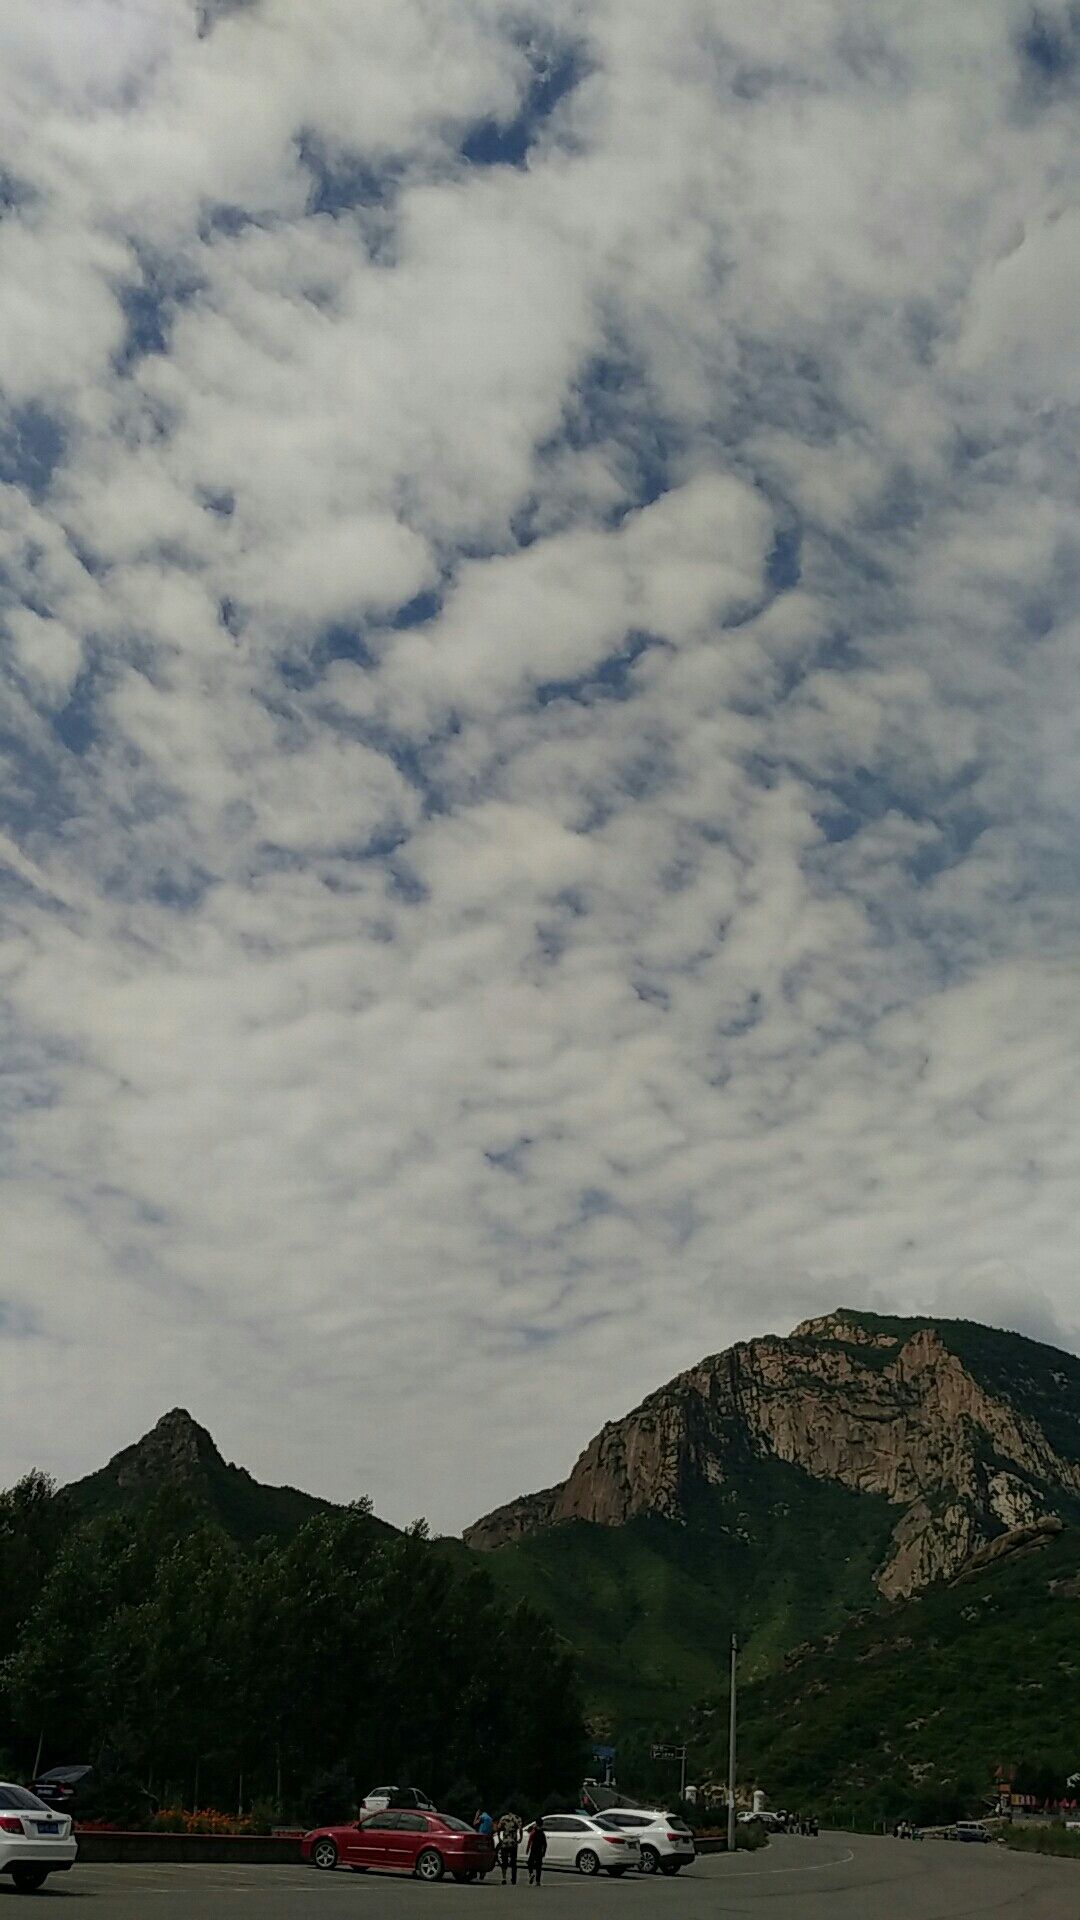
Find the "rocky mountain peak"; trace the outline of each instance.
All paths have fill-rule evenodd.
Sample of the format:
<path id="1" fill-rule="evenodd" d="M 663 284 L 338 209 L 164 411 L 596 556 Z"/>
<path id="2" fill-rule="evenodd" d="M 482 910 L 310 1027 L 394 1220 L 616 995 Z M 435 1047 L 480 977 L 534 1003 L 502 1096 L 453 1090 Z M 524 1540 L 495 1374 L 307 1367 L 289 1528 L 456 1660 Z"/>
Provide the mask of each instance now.
<path id="1" fill-rule="evenodd" d="M 791 1339 L 832 1340 L 852 1345 L 891 1349 L 901 1344 L 901 1336 L 894 1331 L 872 1328 L 851 1309 L 840 1308 L 827 1315 L 805 1320 L 792 1329 Z"/>
<path id="2" fill-rule="evenodd" d="M 185 1484 L 208 1468 L 223 1465 L 222 1458 L 209 1432 L 195 1421 L 187 1409 L 175 1408 L 162 1416 L 152 1429 L 138 1441 L 115 1456 L 106 1470 L 114 1475 L 118 1486 L 123 1487 Z"/>
<path id="3" fill-rule="evenodd" d="M 1076 1357 L 966 1322 L 892 1319 L 842 1308 L 800 1324 L 789 1337 L 766 1336 L 709 1357 L 663 1386 L 622 1419 L 609 1424 L 588 1444 L 565 1483 L 489 1513 L 465 1534 L 469 1545 L 486 1549 L 571 1519 L 618 1527 L 646 1514 L 682 1524 L 702 1511 L 702 1497 L 750 1498 L 755 1461 L 783 1461 L 813 1479 L 882 1498 L 898 1510 L 888 1551 L 875 1578 L 886 1597 L 906 1595 L 955 1570 L 975 1551 L 1005 1531 L 1054 1517 L 1080 1517 L 1080 1364 Z"/>

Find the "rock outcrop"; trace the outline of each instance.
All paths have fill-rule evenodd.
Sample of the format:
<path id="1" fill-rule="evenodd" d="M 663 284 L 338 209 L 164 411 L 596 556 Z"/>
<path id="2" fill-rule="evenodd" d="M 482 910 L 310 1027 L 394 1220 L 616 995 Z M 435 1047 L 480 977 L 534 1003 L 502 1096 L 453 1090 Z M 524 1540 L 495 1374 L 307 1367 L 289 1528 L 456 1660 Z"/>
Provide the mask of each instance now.
<path id="1" fill-rule="evenodd" d="M 209 1432 L 197 1423 L 185 1409 L 176 1408 L 162 1416 L 151 1430 L 138 1441 L 115 1456 L 108 1464 L 119 1488 L 128 1489 L 186 1485 L 207 1468 L 220 1467 L 225 1464 Z"/>
<path id="2" fill-rule="evenodd" d="M 510 1503 L 479 1521 L 464 1535 L 469 1546 L 486 1549 L 574 1518 L 614 1528 L 644 1513 L 678 1521 L 686 1519 L 701 1489 L 735 1485 L 748 1455 L 770 1456 L 857 1492 L 881 1495 L 899 1510 L 888 1553 L 877 1572 L 877 1587 L 888 1598 L 904 1596 L 958 1569 L 993 1538 L 1010 1530 L 1080 1513 L 1080 1360 L 1014 1336 L 1000 1336 L 961 1322 L 901 1322 L 840 1310 L 801 1324 L 789 1338 L 768 1337 L 737 1345 L 676 1377 L 625 1417 L 602 1428 L 561 1485 Z M 1002 1378 L 1001 1342 L 1016 1342 L 1015 1385 Z M 980 1364 L 982 1334 L 994 1364 Z M 1054 1438 L 1043 1423 L 1049 1407 Z"/>

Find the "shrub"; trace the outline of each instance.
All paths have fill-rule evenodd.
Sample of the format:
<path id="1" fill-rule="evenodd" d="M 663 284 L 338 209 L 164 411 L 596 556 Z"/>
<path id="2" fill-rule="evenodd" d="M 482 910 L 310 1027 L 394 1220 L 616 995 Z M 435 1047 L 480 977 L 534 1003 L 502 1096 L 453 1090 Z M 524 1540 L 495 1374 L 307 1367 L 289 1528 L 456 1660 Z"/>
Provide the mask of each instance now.
<path id="1" fill-rule="evenodd" d="M 1067 1857 L 1080 1860 L 1080 1832 L 1067 1831 L 1064 1827 L 1053 1825 L 1022 1824 L 1006 1826 L 1003 1835 L 1006 1846 L 1011 1849 Z"/>
<path id="2" fill-rule="evenodd" d="M 200 1809 L 191 1811 L 177 1808 L 160 1809 L 148 1824 L 151 1831 L 176 1833 L 232 1835 L 246 1834 L 252 1831 L 250 1819 L 222 1812 L 216 1809 Z"/>
<path id="3" fill-rule="evenodd" d="M 315 1775 L 296 1799 L 296 1812 L 306 1828 L 342 1823 L 357 1818 L 358 1796 L 353 1776 L 343 1761 Z"/>
<path id="4" fill-rule="evenodd" d="M 738 1825 L 736 1831 L 736 1850 L 756 1851 L 768 1845 L 768 1834 L 762 1822 L 757 1819 Z"/>

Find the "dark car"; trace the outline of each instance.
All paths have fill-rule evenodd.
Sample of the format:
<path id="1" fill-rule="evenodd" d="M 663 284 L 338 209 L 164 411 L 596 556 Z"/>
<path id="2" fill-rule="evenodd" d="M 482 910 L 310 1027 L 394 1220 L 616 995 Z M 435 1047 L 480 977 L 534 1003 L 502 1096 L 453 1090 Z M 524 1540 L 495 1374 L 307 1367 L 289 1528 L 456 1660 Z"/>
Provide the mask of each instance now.
<path id="1" fill-rule="evenodd" d="M 456 1881 L 473 1881 L 491 1871 L 495 1858 L 493 1840 L 474 1831 L 466 1822 L 444 1813 L 387 1809 L 366 1814 L 354 1824 L 321 1826 L 304 1835 L 301 1845 L 302 1858 L 324 1872 L 342 1866 L 357 1871 L 381 1871 L 407 1873 L 434 1884 L 449 1872 Z"/>
<path id="2" fill-rule="evenodd" d="M 59 1766 L 46 1770 L 34 1783 L 33 1792 L 49 1806 L 66 1809 L 70 1813 L 81 1790 L 86 1790 L 92 1770 L 90 1764 Z"/>

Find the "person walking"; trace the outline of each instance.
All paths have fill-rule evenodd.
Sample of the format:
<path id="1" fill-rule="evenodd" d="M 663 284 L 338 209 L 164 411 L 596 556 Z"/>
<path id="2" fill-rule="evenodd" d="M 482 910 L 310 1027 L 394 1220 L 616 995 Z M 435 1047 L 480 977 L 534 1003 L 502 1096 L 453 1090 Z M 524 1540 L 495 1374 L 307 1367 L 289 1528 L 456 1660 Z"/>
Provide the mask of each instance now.
<path id="1" fill-rule="evenodd" d="M 526 1850 L 526 1859 L 530 1883 L 540 1887 L 544 1860 L 547 1849 L 547 1838 L 544 1830 L 542 1817 L 538 1816 L 531 1829 Z"/>
<path id="2" fill-rule="evenodd" d="M 502 1884 L 506 1885 L 508 1870 L 510 1875 L 511 1884 L 517 1886 L 518 1854 L 523 1831 L 521 1820 L 515 1811 L 507 1810 L 500 1818 L 496 1831 L 498 1864 L 501 1870 Z"/>

